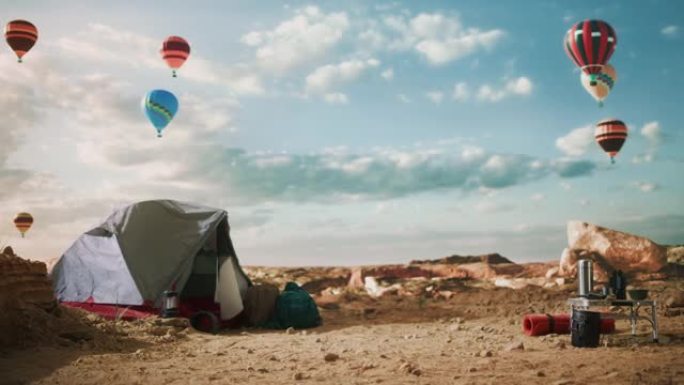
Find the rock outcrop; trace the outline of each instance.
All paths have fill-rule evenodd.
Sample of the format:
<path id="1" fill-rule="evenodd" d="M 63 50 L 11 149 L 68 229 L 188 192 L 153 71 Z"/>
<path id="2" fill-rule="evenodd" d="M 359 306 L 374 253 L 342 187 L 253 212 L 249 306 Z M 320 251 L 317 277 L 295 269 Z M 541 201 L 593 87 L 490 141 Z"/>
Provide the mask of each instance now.
<path id="1" fill-rule="evenodd" d="M 33 311 L 50 311 L 55 309 L 56 305 L 51 284 L 48 279 L 46 265 L 41 262 L 25 260 L 15 255 L 11 247 L 6 247 L 0 254 L 0 346 L 13 344 L 18 335 L 17 330 L 23 328 L 22 314 Z"/>
<path id="2" fill-rule="evenodd" d="M 15 255 L 11 247 L 6 247 L 0 254 L 0 309 L 5 309 L 9 306 L 34 305 L 44 309 L 52 309 L 55 305 L 55 301 L 51 284 L 47 277 L 47 271 L 46 266 L 43 262 L 25 260 Z"/>
<path id="3" fill-rule="evenodd" d="M 560 265 L 560 274 L 564 276 L 574 276 L 576 272 L 576 264 L 579 259 L 585 258 L 592 259 L 595 263 L 595 277 L 600 280 L 605 279 L 607 274 L 615 270 L 621 270 L 627 274 L 655 273 L 667 266 L 667 249 L 646 238 L 578 221 L 569 221 L 567 225 L 568 249 L 563 252 Z"/>
<path id="4" fill-rule="evenodd" d="M 454 255 L 440 259 L 428 260 L 415 260 L 410 262 L 411 265 L 416 264 L 470 264 L 474 263 L 501 264 L 511 264 L 513 262 L 497 253 L 490 253 L 492 254 L 487 254 L 475 256 L 464 256 Z"/>

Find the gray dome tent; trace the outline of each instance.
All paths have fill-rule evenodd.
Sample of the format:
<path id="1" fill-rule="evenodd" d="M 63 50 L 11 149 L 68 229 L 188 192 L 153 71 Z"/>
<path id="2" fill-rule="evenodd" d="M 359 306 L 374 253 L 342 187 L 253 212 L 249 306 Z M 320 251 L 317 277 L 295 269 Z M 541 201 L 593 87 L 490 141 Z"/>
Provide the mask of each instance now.
<path id="1" fill-rule="evenodd" d="M 122 305 L 153 309 L 160 308 L 164 291 L 174 289 L 178 292 L 182 303 L 201 303 L 200 308 L 194 307 L 191 311 L 206 310 L 201 306 L 217 307 L 216 302 L 221 304 L 222 319 L 227 319 L 225 308 L 234 316 L 242 310 L 241 300 L 251 283 L 240 267 L 230 236 L 226 211 L 197 205 L 169 200 L 154 200 L 136 203 L 114 212 L 99 226 L 81 235 L 59 260 L 52 273 L 54 290 L 58 300 L 70 305 L 93 304 Z"/>

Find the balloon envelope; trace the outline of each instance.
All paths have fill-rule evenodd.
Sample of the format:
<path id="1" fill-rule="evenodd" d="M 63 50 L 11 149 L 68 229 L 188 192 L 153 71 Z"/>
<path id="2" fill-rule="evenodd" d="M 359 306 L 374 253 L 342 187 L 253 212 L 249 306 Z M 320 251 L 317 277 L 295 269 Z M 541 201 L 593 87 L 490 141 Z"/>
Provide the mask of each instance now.
<path id="1" fill-rule="evenodd" d="M 38 30 L 33 24 L 25 20 L 15 20 L 8 22 L 5 28 L 5 40 L 15 53 L 20 63 L 23 57 L 35 44 L 38 38 Z"/>
<path id="2" fill-rule="evenodd" d="M 597 123 L 595 131 L 595 138 L 600 147 L 610 156 L 611 162 L 615 162 L 613 159 L 621 149 L 628 135 L 628 129 L 624 122 L 617 119 L 606 119 Z"/>
<path id="3" fill-rule="evenodd" d="M 181 67 L 190 55 L 190 46 L 186 40 L 178 36 L 169 36 L 163 43 L 162 48 L 160 51 L 163 59 L 172 70 L 173 76 L 176 77 L 176 70 Z"/>
<path id="4" fill-rule="evenodd" d="M 611 91 L 617 81 L 617 75 L 614 67 L 607 63 L 601 70 L 602 71 L 594 76 L 595 81 L 593 86 L 591 83 L 590 75 L 582 72 L 580 76 L 581 82 L 586 91 L 596 100 L 601 104 Z"/>
<path id="5" fill-rule="evenodd" d="M 157 131 L 159 137 L 161 137 L 162 130 L 168 125 L 175 115 L 178 110 L 178 102 L 175 96 L 171 92 L 164 90 L 154 90 L 147 93 L 142 102 L 143 109 L 146 115 Z"/>
<path id="6" fill-rule="evenodd" d="M 584 20 L 573 25 L 566 33 L 564 41 L 564 47 L 566 52 L 576 65 L 589 75 L 599 73 L 602 66 L 608 62 L 614 51 L 617 44 L 617 37 L 613 28 L 607 22 L 600 20 Z"/>
<path id="7" fill-rule="evenodd" d="M 15 216 L 14 221 L 15 226 L 19 231 L 23 238 L 25 233 L 29 230 L 33 223 L 33 218 L 31 214 L 26 212 L 20 212 Z"/>

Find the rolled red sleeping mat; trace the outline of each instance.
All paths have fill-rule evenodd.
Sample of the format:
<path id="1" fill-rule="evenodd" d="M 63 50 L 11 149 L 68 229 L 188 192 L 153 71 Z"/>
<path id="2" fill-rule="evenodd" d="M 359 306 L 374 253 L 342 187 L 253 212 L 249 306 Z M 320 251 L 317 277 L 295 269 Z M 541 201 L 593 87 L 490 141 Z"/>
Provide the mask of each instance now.
<path id="1" fill-rule="evenodd" d="M 570 334 L 570 314 L 564 314 L 555 315 L 545 314 L 528 314 L 524 316 L 522 324 L 524 333 L 529 336 L 540 336 L 554 333 L 557 334 Z M 600 334 L 608 334 L 615 331 L 615 320 L 611 318 L 601 318 Z"/>

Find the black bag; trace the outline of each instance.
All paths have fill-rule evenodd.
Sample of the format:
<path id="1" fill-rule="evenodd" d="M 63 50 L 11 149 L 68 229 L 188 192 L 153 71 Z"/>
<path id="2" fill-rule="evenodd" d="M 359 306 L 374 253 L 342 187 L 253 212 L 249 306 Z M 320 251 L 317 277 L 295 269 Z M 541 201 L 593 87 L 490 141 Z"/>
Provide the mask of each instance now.
<path id="1" fill-rule="evenodd" d="M 571 324 L 571 342 L 574 347 L 597 347 L 599 344 L 601 320 L 600 313 L 583 310 L 574 310 L 572 315 Z"/>

